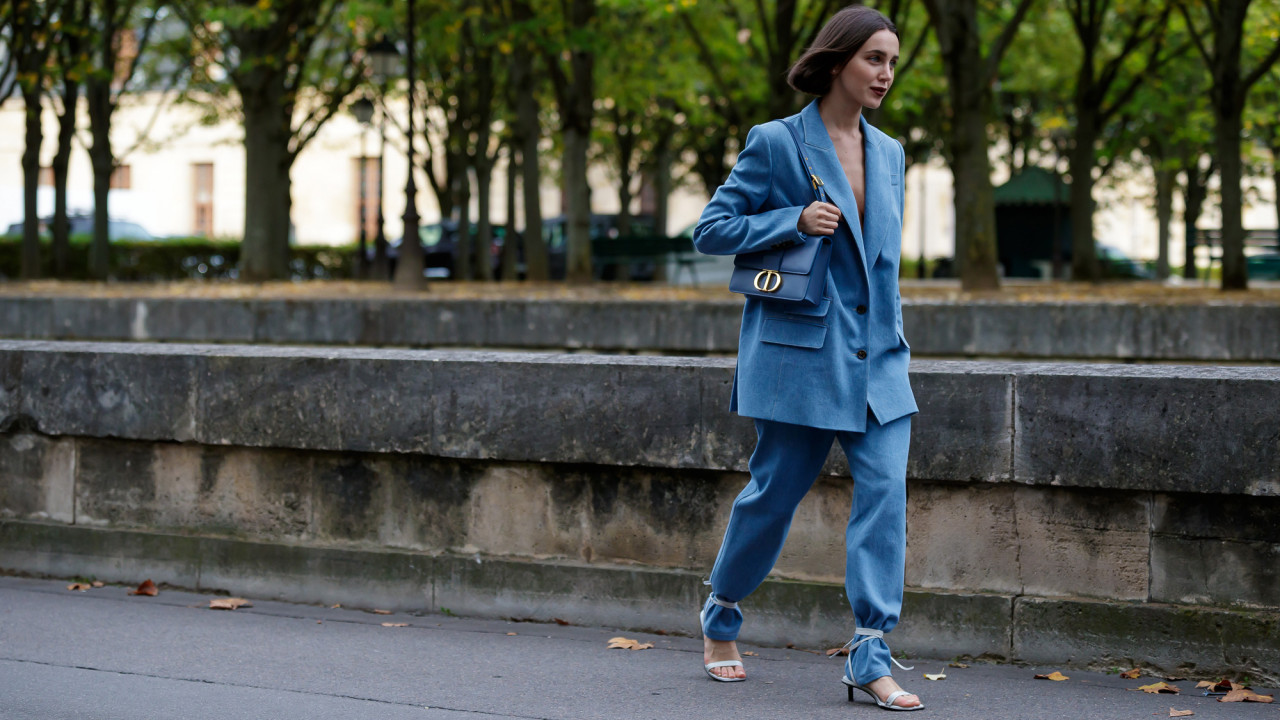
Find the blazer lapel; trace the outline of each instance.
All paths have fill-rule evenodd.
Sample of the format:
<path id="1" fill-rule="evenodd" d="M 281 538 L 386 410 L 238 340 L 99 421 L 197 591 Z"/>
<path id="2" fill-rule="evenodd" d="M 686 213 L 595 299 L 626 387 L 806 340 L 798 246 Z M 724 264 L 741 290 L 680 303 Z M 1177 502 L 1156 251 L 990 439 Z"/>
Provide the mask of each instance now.
<path id="1" fill-rule="evenodd" d="M 866 232 L 865 241 L 868 266 L 874 265 L 879 256 L 891 223 L 889 210 L 894 200 L 891 174 L 894 170 L 883 146 L 880 134 L 872 132 L 864 116 L 860 122 L 864 140 L 865 193 L 864 224 Z"/>
<path id="2" fill-rule="evenodd" d="M 808 149 L 810 162 L 822 181 L 830 199 L 841 211 L 854 239 L 865 275 L 869 267 L 859 211 L 851 188 L 818 110 L 818 101 L 814 100 L 801 113 L 803 128 L 803 140 Z"/>

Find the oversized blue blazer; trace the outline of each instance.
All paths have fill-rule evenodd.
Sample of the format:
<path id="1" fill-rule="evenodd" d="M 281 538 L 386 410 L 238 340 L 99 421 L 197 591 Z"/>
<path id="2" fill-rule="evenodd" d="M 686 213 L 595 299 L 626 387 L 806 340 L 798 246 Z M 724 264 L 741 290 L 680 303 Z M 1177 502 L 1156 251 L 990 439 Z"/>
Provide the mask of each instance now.
<path id="1" fill-rule="evenodd" d="M 798 114 L 782 120 L 795 126 L 815 173 L 822 179 L 829 198 L 843 213 L 833 239 L 832 255 L 823 298 L 818 307 L 801 307 L 791 303 L 746 296 L 730 410 L 741 415 L 819 428 L 863 432 L 870 411 L 881 424 L 918 412 L 908 379 L 910 350 L 903 333 L 898 280 L 904 198 L 905 155 L 901 145 L 862 119 L 866 182 L 864 219 L 861 215 L 815 101 Z M 694 245 L 704 254 L 729 255 L 785 247 L 801 236 L 796 226 L 803 209 L 816 200 L 789 131 L 774 121 L 752 128 L 728 180 L 715 192 L 694 230 Z"/>

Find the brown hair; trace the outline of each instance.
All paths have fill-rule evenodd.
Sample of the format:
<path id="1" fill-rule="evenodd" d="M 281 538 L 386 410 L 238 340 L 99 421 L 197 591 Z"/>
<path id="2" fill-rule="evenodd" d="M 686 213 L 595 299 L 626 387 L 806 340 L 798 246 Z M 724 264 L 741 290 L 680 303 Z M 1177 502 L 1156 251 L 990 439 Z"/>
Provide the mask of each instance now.
<path id="1" fill-rule="evenodd" d="M 823 27 L 812 44 L 788 71 L 787 83 L 796 90 L 810 95 L 823 96 L 829 92 L 833 79 L 834 71 L 841 69 L 872 35 L 882 30 L 889 30 L 898 36 L 898 30 L 890 19 L 875 9 L 860 5 L 852 5 L 837 12 Z"/>

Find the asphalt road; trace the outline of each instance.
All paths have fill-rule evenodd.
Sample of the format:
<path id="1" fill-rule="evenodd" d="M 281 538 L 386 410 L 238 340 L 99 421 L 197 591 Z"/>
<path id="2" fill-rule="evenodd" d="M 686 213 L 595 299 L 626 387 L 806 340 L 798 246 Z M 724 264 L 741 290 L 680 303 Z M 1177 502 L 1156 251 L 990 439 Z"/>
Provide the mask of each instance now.
<path id="1" fill-rule="evenodd" d="M 212 596 L 162 589 L 156 597 L 133 597 L 120 585 L 73 593 L 63 581 L 0 577 L 0 719 L 13 720 L 282 719 L 385 719 L 464 720 L 483 717 L 582 720 L 593 718 L 880 718 L 884 712 L 862 697 L 848 703 L 838 661 L 795 649 L 749 647 L 747 683 L 717 684 L 702 675 L 699 639 L 625 632 L 601 628 L 468 619 L 437 615 L 380 615 L 364 610 L 254 601 L 253 607 L 221 612 L 206 607 Z M 914 659 L 915 671 L 897 673 L 898 680 L 924 698 L 927 716 L 960 719 L 1168 718 L 1170 708 L 1194 711 L 1196 718 L 1280 719 L 1280 704 L 1225 704 L 1193 693 L 1194 680 L 1178 682 L 1182 695 L 1151 695 L 1133 689 L 1160 678 L 1131 679 L 1064 668 L 981 664 L 949 669 L 946 660 Z M 618 635 L 654 643 L 652 650 L 606 650 L 608 638 Z M 1070 681 L 1033 680 L 1034 674 L 1063 668 Z M 945 671 L 947 679 L 928 682 L 921 673 Z"/>

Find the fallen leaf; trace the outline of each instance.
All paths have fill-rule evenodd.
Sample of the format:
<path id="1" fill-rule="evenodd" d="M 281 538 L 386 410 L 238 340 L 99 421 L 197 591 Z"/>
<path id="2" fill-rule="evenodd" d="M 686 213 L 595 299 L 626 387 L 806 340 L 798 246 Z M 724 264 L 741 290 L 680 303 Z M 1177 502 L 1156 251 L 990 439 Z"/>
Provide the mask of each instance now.
<path id="1" fill-rule="evenodd" d="M 1180 717 L 1191 716 L 1195 713 L 1191 710 L 1176 710 L 1170 706 L 1169 717 Z"/>
<path id="2" fill-rule="evenodd" d="M 338 609 L 342 607 L 340 603 L 336 603 L 332 605 L 331 604 L 330 609 Z"/>
<path id="3" fill-rule="evenodd" d="M 1142 686 L 1137 689 L 1147 693 L 1157 694 L 1158 693 L 1165 693 L 1176 694 L 1180 692 L 1179 688 L 1164 682 L 1160 682 Z"/>
<path id="4" fill-rule="evenodd" d="M 962 663 L 957 662 L 949 663 L 949 667 L 963 669 L 969 668 L 969 665 Z"/>
<path id="5" fill-rule="evenodd" d="M 945 674 L 940 672 L 936 674 L 929 674 L 927 673 L 923 674 L 923 678 L 933 681 L 937 681 L 942 680 L 946 678 Z"/>
<path id="6" fill-rule="evenodd" d="M 390 615 L 394 613 L 389 610 L 379 609 L 373 609 L 371 612 L 375 614 L 386 615 Z"/>
<path id="7" fill-rule="evenodd" d="M 67 590 L 74 591 L 78 591 L 82 592 L 88 590 L 91 586 L 85 583 L 74 583 L 67 586 Z"/>
<path id="8" fill-rule="evenodd" d="M 607 649 L 643 650 L 653 648 L 653 643 L 641 643 L 637 640 L 620 636 L 609 639 Z"/>
<path id="9" fill-rule="evenodd" d="M 1041 674 L 1033 676 L 1036 679 L 1045 679 L 1053 681 L 1062 681 L 1069 680 L 1070 678 L 1057 671 L 1055 671 L 1049 674 Z"/>
<path id="10" fill-rule="evenodd" d="M 252 603 L 242 598 L 215 598 L 210 600 L 209 606 L 211 609 L 230 610 L 234 610 L 240 607 L 252 607 Z"/>
<path id="11" fill-rule="evenodd" d="M 568 621 L 560 618 L 553 618 L 553 621 L 558 625 L 563 626 L 567 626 L 572 624 Z"/>
<path id="12" fill-rule="evenodd" d="M 385 622 L 380 624 L 384 627 L 407 627 L 408 623 Z"/>
<path id="13" fill-rule="evenodd" d="M 758 656 L 758 653 L 757 653 L 753 651 L 745 651 L 741 653 L 744 656 Z"/>
<path id="14" fill-rule="evenodd" d="M 840 648 L 831 648 L 825 651 L 828 657 L 838 656 L 837 655 L 843 656 L 847 656 L 849 653 L 848 648 L 842 647 Z"/>
<path id="15" fill-rule="evenodd" d="M 129 591 L 129 595 L 151 596 L 155 596 L 158 594 L 158 590 L 155 584 L 149 579 L 139 585 L 137 589 Z"/>
<path id="16" fill-rule="evenodd" d="M 519 635 L 515 632 L 509 632 L 505 634 L 509 636 L 514 636 Z"/>
<path id="17" fill-rule="evenodd" d="M 1268 695 L 1260 695 L 1246 688 L 1241 688 L 1232 690 L 1218 700 L 1220 702 L 1245 702 L 1272 703 L 1275 697 Z"/>
<path id="18" fill-rule="evenodd" d="M 105 586 L 105 583 L 102 581 L 95 581 L 91 584 L 93 588 L 101 588 Z"/>
<path id="19" fill-rule="evenodd" d="M 1128 671 L 1120 673 L 1120 677 L 1126 679 L 1135 679 L 1141 676 L 1141 672 L 1139 668 L 1134 668 Z"/>

